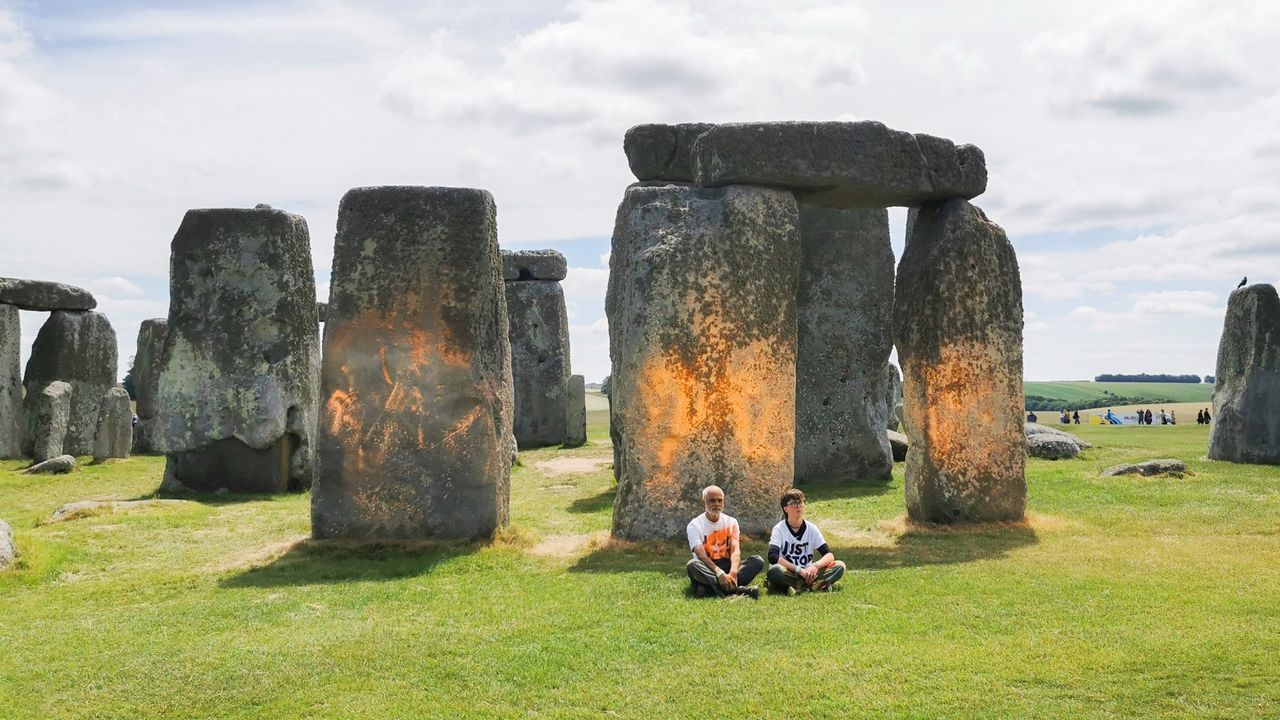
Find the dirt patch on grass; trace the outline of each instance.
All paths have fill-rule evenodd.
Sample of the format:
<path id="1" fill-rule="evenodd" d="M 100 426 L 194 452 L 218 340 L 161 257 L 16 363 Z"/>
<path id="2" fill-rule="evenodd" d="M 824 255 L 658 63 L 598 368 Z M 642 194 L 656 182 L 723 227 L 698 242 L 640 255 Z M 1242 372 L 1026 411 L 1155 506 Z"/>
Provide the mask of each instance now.
<path id="1" fill-rule="evenodd" d="M 252 547 L 235 554 L 208 568 L 208 572 L 219 573 L 235 570 L 247 570 L 269 564 L 309 540 L 307 536 L 298 536 L 293 539 L 275 543 L 265 546 Z"/>
<path id="2" fill-rule="evenodd" d="M 611 462 L 611 458 L 605 457 L 565 457 L 535 462 L 534 467 L 549 476 L 554 476 L 570 474 L 590 473 Z"/>
<path id="3" fill-rule="evenodd" d="M 988 522 L 984 523 L 965 523 L 952 525 L 916 522 L 904 515 L 878 523 L 877 528 L 893 537 L 897 537 L 908 533 L 921 534 L 985 534 L 1007 530 L 1047 530 L 1071 527 L 1077 524 L 1068 520 L 1029 511 L 1023 521 Z"/>
<path id="4" fill-rule="evenodd" d="M 569 559 L 581 556 L 608 539 L 608 531 L 602 531 L 594 533 L 550 536 L 541 540 L 529 550 L 530 554 L 541 557 Z"/>
<path id="5" fill-rule="evenodd" d="M 42 524 L 49 524 L 68 521 L 107 514 L 159 507 L 173 507 L 185 505 L 194 505 L 193 501 L 170 499 L 151 499 L 131 501 L 79 501 L 66 504 L 59 508 Z"/>

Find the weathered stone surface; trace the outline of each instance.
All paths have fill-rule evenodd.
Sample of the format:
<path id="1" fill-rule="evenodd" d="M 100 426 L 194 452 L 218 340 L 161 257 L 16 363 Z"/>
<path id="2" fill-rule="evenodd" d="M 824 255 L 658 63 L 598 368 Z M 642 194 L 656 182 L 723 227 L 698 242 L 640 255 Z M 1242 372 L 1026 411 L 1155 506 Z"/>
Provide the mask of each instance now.
<path id="1" fill-rule="evenodd" d="M 909 446 L 909 439 L 905 434 L 892 430 L 888 430 L 887 434 L 891 447 L 894 462 L 902 462 L 906 460 L 907 453 Z"/>
<path id="2" fill-rule="evenodd" d="M 1026 434 L 1027 451 L 1030 456 L 1048 460 L 1071 459 L 1077 457 L 1080 451 L 1080 446 L 1067 438 L 1046 433 Z"/>
<path id="3" fill-rule="evenodd" d="M 77 464 L 75 457 L 63 454 L 37 463 L 23 471 L 24 474 L 64 474 L 69 473 L 76 469 Z"/>
<path id="4" fill-rule="evenodd" d="M 612 368 L 610 392 L 618 483 L 612 534 L 629 539 L 682 537 L 688 520 L 703 510 L 700 489 L 713 482 L 726 492 L 726 512 L 738 518 L 745 533 L 762 534 L 778 521 L 778 497 L 793 483 L 795 435 L 796 286 L 800 255 L 797 207 L 791 193 L 763 188 L 735 187 L 707 189 L 670 185 L 661 187 L 630 187 L 619 208 L 613 239 L 607 300 Z"/>
<path id="5" fill-rule="evenodd" d="M 624 138 L 624 150 L 632 173 L 640 181 L 661 180 L 680 182 L 692 182 L 695 176 L 692 156 L 694 141 L 700 135 L 715 126 L 710 123 L 654 124 L 638 124 L 627 131 Z"/>
<path id="6" fill-rule="evenodd" d="M 91 500 L 77 501 L 65 504 L 57 509 L 45 523 L 49 524 L 70 521 L 100 515 L 143 509 L 159 507 L 168 507 L 195 506 L 194 502 L 189 500 L 169 499 L 148 499 L 129 501 L 95 501 Z"/>
<path id="7" fill-rule="evenodd" d="M 578 447 L 587 443 L 586 428 L 585 385 L 584 377 L 579 375 L 573 375 L 569 377 L 565 413 L 565 425 L 566 429 L 564 443 L 565 447 Z"/>
<path id="8" fill-rule="evenodd" d="M 1230 296 L 1218 352 L 1208 455 L 1210 459 L 1249 463 L 1280 464 L 1280 369 L 1280 299 L 1274 286 L 1267 284 L 1255 284 L 1234 290 Z"/>
<path id="9" fill-rule="evenodd" d="M 95 435 L 93 457 L 96 462 L 111 458 L 128 458 L 132 443 L 132 421 L 133 415 L 129 395 L 123 387 L 117 386 L 109 390 L 101 397 L 97 428 Z"/>
<path id="10" fill-rule="evenodd" d="M 74 286 L 53 282 L 0 277 L 0 304 L 13 305 L 22 310 L 35 311 L 46 311 L 65 310 L 78 311 L 93 310 L 96 306 L 96 299 L 86 290 Z"/>
<path id="11" fill-rule="evenodd" d="M 532 280 L 559 281 L 567 278 L 567 261 L 561 253 L 552 249 L 539 249 L 541 250 L 502 251 L 503 280 Z"/>
<path id="12" fill-rule="evenodd" d="M 106 316 L 97 312 L 54 311 L 38 332 L 27 363 L 24 380 L 28 401 L 45 386 L 54 381 L 68 382 L 72 389 L 66 436 L 61 451 L 74 456 L 92 453 L 100 399 L 106 391 L 117 384 L 117 358 L 118 352 L 116 334 Z"/>
<path id="13" fill-rule="evenodd" d="M 902 396 L 902 378 L 898 367 L 892 363 L 886 362 L 884 372 L 883 388 L 885 393 L 885 402 L 887 410 L 886 425 L 887 430 L 897 430 L 900 423 L 898 415 L 898 409 L 901 404 Z"/>
<path id="14" fill-rule="evenodd" d="M 483 190 L 431 187 L 380 187 L 349 190 L 340 205 L 323 360 L 320 468 L 312 498 L 313 534 L 318 538 L 470 538 L 487 536 L 507 522 L 513 410 L 508 322 L 492 195 Z"/>
<path id="15" fill-rule="evenodd" d="M 957 199 L 927 204 L 911 214 L 905 250 L 898 269 L 894 314 L 895 342 L 904 377 L 905 424 L 911 447 L 906 461 L 905 491 L 909 516 L 915 520 L 935 522 L 1014 520 L 1023 518 L 1026 499 L 1026 440 L 1023 429 L 1022 344 L 1022 302 L 1020 277 L 1015 253 L 1003 230 L 967 201 Z"/>
<path id="16" fill-rule="evenodd" d="M 1185 463 L 1176 459 L 1155 459 L 1135 464 L 1121 464 L 1109 467 L 1101 472 L 1101 476 L 1119 476 L 1133 474 L 1144 476 L 1152 476 L 1170 473 L 1185 473 L 1187 469 Z"/>
<path id="17" fill-rule="evenodd" d="M 166 476 L 188 488 L 201 491 L 274 492 L 308 487 L 312 481 L 318 396 L 319 346 L 315 288 L 307 226 L 303 217 L 273 209 L 206 209 L 188 211 L 171 244 L 170 307 L 158 382 L 155 448 L 169 456 Z M 221 465 L 235 474 L 214 474 L 212 469 Z M 239 451 L 225 447 L 228 442 L 245 446 Z"/>
<path id="18" fill-rule="evenodd" d="M 20 352 L 21 337 L 19 312 L 16 306 L 0 304 L 0 459 L 21 457 L 23 429 L 22 414 L 22 402 L 23 392 L 21 375 Z"/>
<path id="19" fill-rule="evenodd" d="M 1029 439 L 1032 435 L 1039 434 L 1043 434 L 1058 437 L 1069 441 L 1075 444 L 1081 449 L 1090 448 L 1094 448 L 1093 444 L 1071 433 L 1049 426 L 1036 423 L 1024 423 L 1024 433 Z"/>
<path id="20" fill-rule="evenodd" d="M 892 130 L 877 121 L 850 122 L 778 122 L 718 124 L 699 136 L 694 144 L 695 182 L 703 187 L 742 184 L 777 186 L 793 189 L 804 203 L 833 207 L 914 206 L 950 198 L 973 198 L 986 190 L 987 175 L 983 151 L 972 145 L 955 146 L 951 141 L 927 135 Z"/>
<path id="21" fill-rule="evenodd" d="M 520 447 L 528 449 L 563 443 L 566 437 L 565 412 L 570 371 L 569 331 L 564 296 L 559 281 L 507 281 L 504 286 L 508 313 L 514 400 L 514 432 Z"/>
<path id="22" fill-rule="evenodd" d="M 63 454 L 72 402 L 73 388 L 68 382 L 55 381 L 27 395 L 25 405 L 25 411 L 27 423 L 24 441 L 27 443 L 24 454 L 33 458 L 37 463 Z"/>
<path id="23" fill-rule="evenodd" d="M 3 520 L 0 520 L 0 571 L 8 568 L 16 559 L 17 553 L 11 526 Z"/>
<path id="24" fill-rule="evenodd" d="M 134 382 L 137 423 L 133 431 L 133 454 L 149 454 L 156 451 L 155 435 L 158 428 L 159 405 L 158 392 L 161 359 L 168 332 L 167 318 L 146 319 L 141 323 L 137 340 L 132 376 Z"/>
<path id="25" fill-rule="evenodd" d="M 798 336 L 796 383 L 795 478 L 797 484 L 816 481 L 881 482 L 891 478 L 893 462 L 886 431 L 890 406 L 886 406 L 885 365 L 892 347 L 891 327 L 894 268 L 887 213 L 883 208 L 842 210 L 801 205 L 799 209 L 801 246 L 801 260 L 796 305 Z"/>

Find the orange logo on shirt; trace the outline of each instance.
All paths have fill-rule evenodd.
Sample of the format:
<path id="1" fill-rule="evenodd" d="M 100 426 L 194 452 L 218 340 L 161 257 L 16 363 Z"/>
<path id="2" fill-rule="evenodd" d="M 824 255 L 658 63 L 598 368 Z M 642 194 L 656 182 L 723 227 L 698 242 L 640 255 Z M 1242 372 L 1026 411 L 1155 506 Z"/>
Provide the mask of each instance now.
<path id="1" fill-rule="evenodd" d="M 723 528 L 712 531 L 712 533 L 704 538 L 703 546 L 709 558 L 713 560 L 722 559 L 729 559 L 731 555 L 731 540 L 733 537 L 732 528 Z"/>

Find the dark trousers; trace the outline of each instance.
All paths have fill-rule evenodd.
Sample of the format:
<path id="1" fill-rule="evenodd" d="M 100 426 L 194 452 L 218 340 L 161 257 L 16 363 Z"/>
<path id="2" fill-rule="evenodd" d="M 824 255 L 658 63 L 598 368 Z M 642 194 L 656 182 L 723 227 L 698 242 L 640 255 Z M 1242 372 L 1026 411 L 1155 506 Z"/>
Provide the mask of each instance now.
<path id="1" fill-rule="evenodd" d="M 717 580 L 717 572 L 696 558 L 692 558 L 686 565 L 687 574 L 693 583 L 709 587 L 718 594 L 724 594 Z M 765 564 L 761 556 L 751 556 L 741 561 L 738 576 L 738 587 L 746 587 L 764 569 Z M 726 558 L 713 561 L 717 567 L 727 573 L 731 568 L 731 561 Z"/>

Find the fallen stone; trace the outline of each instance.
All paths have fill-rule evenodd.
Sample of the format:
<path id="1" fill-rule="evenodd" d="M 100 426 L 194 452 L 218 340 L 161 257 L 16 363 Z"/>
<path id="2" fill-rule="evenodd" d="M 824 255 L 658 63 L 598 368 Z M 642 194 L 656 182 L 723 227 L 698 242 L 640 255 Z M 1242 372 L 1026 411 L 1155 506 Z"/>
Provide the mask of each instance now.
<path id="1" fill-rule="evenodd" d="M 136 454 L 150 454 L 156 451 L 156 437 L 159 412 L 158 387 L 163 349 L 168 333 L 167 318 L 156 318 L 142 321 L 139 329 L 132 373 L 134 384 L 136 413 L 138 420 L 133 429 L 133 443 L 132 452 Z"/>
<path id="2" fill-rule="evenodd" d="M 891 447 L 892 455 L 894 462 L 902 462 L 906 460 L 909 444 L 909 439 L 905 434 L 892 430 L 887 430 L 887 436 Z"/>
<path id="3" fill-rule="evenodd" d="M 1109 467 L 1101 472 L 1101 476 L 1119 476 L 1133 474 L 1145 476 L 1152 476 L 1171 473 L 1185 473 L 1187 469 L 1184 462 L 1174 459 L 1155 459 L 1135 464 L 1122 464 Z"/>
<path id="4" fill-rule="evenodd" d="M 312 493 L 312 528 L 315 538 L 384 539 L 465 539 L 491 536 L 508 518 L 513 403 L 507 315 L 493 197 L 484 190 L 434 187 L 372 187 L 351 189 L 343 198 L 339 210 L 322 372 L 323 405 L 319 441 L 319 473 Z"/>
<path id="5" fill-rule="evenodd" d="M 1033 435 L 1038 434 L 1049 435 L 1065 439 L 1075 444 L 1081 449 L 1094 448 L 1093 444 L 1071 433 L 1049 426 L 1036 423 L 1024 423 L 1024 433 L 1029 438 Z"/>
<path id="6" fill-rule="evenodd" d="M 1070 439 L 1046 433 L 1026 434 L 1027 453 L 1033 457 L 1050 460 L 1071 459 L 1077 457 L 1081 447 Z"/>
<path id="7" fill-rule="evenodd" d="M 315 287 L 307 225 L 303 217 L 274 209 L 201 209 L 188 211 L 172 241 L 168 329 L 159 369 L 156 449 L 167 454 L 166 473 L 191 490 L 212 491 L 225 487 L 236 493 L 273 492 L 306 489 L 312 482 L 318 397 L 319 344 Z"/>
<path id="8" fill-rule="evenodd" d="M 955 146 L 950 140 L 889 129 L 877 121 L 850 122 L 771 122 L 720 124 L 704 132 L 694 142 L 695 183 L 706 187 L 736 184 L 776 186 L 793 189 L 803 203 L 839 208 L 857 207 L 914 206 L 954 198 L 973 198 L 986 190 L 987 174 L 983 152 L 973 145 Z"/>
<path id="9" fill-rule="evenodd" d="M 62 522 L 105 514 L 111 514 L 155 507 L 168 507 L 184 505 L 194 505 L 193 501 L 174 499 L 147 499 L 128 501 L 78 501 L 66 504 L 57 509 L 45 523 L 46 524 Z"/>
<path id="10" fill-rule="evenodd" d="M 1230 296 L 1218 350 L 1208 454 L 1209 459 L 1247 463 L 1280 464 L 1280 414 L 1275 411 L 1280 405 L 1280 299 L 1274 286 L 1267 284 L 1255 284 L 1234 290 Z"/>
<path id="11" fill-rule="evenodd" d="M 25 436 L 29 444 L 26 454 L 33 458 L 37 463 L 62 455 L 66 436 L 73 392 L 72 386 L 66 382 L 54 381 L 30 395 L 26 399 L 28 427 Z"/>
<path id="12" fill-rule="evenodd" d="M 585 380 L 582 375 L 571 375 L 569 379 L 565 413 L 565 433 L 564 446 L 569 447 L 578 447 L 586 444 L 587 440 L 586 431 Z"/>
<path id="13" fill-rule="evenodd" d="M 133 416 L 130 398 L 126 390 L 121 385 L 111 389 L 101 397 L 97 429 L 95 435 L 93 458 L 96 463 L 111 458 L 128 458 L 132 444 L 132 420 Z"/>
<path id="14" fill-rule="evenodd" d="M 20 320 L 18 307 L 0 303 L 0 459 L 22 457 L 22 438 L 23 434 L 22 411 L 23 390 L 21 376 L 20 353 L 21 339 Z"/>
<path id="15" fill-rule="evenodd" d="M 628 188 L 618 211 L 612 245 L 607 301 L 612 367 L 610 394 L 618 484 L 612 531 L 615 536 L 634 540 L 683 537 L 688 520 L 702 511 L 701 489 L 712 482 L 722 486 L 728 499 L 725 511 L 739 520 L 743 533 L 762 535 L 778 522 L 778 499 L 794 480 L 796 337 L 795 297 L 800 258 L 799 217 L 794 197 L 787 191 L 750 187 L 706 189 L 671 185 Z"/>
<path id="16" fill-rule="evenodd" d="M 96 306 L 96 299 L 86 290 L 74 286 L 53 282 L 0 277 L 0 304 L 11 305 L 27 311 L 52 311 L 63 310 L 80 311 L 93 310 Z"/>
<path id="17" fill-rule="evenodd" d="M 887 212 L 884 208 L 842 210 L 801 205 L 799 209 L 801 256 L 796 305 L 798 337 L 796 376 L 795 483 L 822 481 L 849 483 L 883 482 L 891 478 L 893 461 L 889 442 L 885 434 L 890 408 L 886 403 L 885 368 L 892 346 L 891 329 L 894 266 Z"/>
<path id="18" fill-rule="evenodd" d="M 76 469 L 77 465 L 75 457 L 68 455 L 62 455 L 37 463 L 23 471 L 23 474 L 64 474 L 69 473 Z"/>
<path id="19" fill-rule="evenodd" d="M 570 367 L 569 328 L 563 291 L 558 281 L 528 280 L 505 281 L 505 294 L 508 319 L 514 403 L 514 432 L 520 447 L 532 448 L 563 444 L 566 436 L 566 408 Z"/>
<path id="20" fill-rule="evenodd" d="M 694 181 L 694 169 L 692 157 L 694 141 L 700 135 L 715 126 L 710 123 L 685 123 L 672 125 L 666 124 L 643 124 L 632 127 L 626 133 L 624 139 L 624 149 L 631 171 L 639 181 L 661 180 L 690 183 Z"/>
<path id="21" fill-rule="evenodd" d="M 563 255 L 557 251 L 549 249 L 544 250 L 502 251 L 503 279 L 509 281 L 519 280 L 524 281 L 532 280 L 559 281 L 567 278 L 567 262 Z"/>
<path id="22" fill-rule="evenodd" d="M 971 522 L 1019 520 L 1024 516 L 1026 497 L 1026 439 L 1023 428 L 1022 295 L 1016 255 L 1003 230 L 967 201 L 957 199 L 927 204 L 910 214 L 905 250 L 898 268 L 894 314 L 895 342 L 904 377 L 905 426 L 911 443 L 905 470 L 905 492 L 909 518 L 927 522 Z"/>
<path id="23" fill-rule="evenodd" d="M 100 397 L 117 384 L 117 358 L 118 350 L 116 334 L 106 316 L 99 312 L 59 311 L 53 311 L 37 334 L 26 367 L 24 382 L 28 401 L 50 382 L 61 381 L 71 384 L 71 402 L 62 452 L 73 455 L 92 454 L 97 422 Z"/>
<path id="24" fill-rule="evenodd" d="M 887 409 L 886 426 L 887 430 L 897 430 L 900 424 L 898 412 L 902 398 L 902 380 L 899 368 L 892 363 L 886 362 L 884 373 L 884 383 L 885 401 Z"/>
<path id="25" fill-rule="evenodd" d="M 17 557 L 17 553 L 11 526 L 3 520 L 0 520 L 0 572 L 13 564 Z"/>

